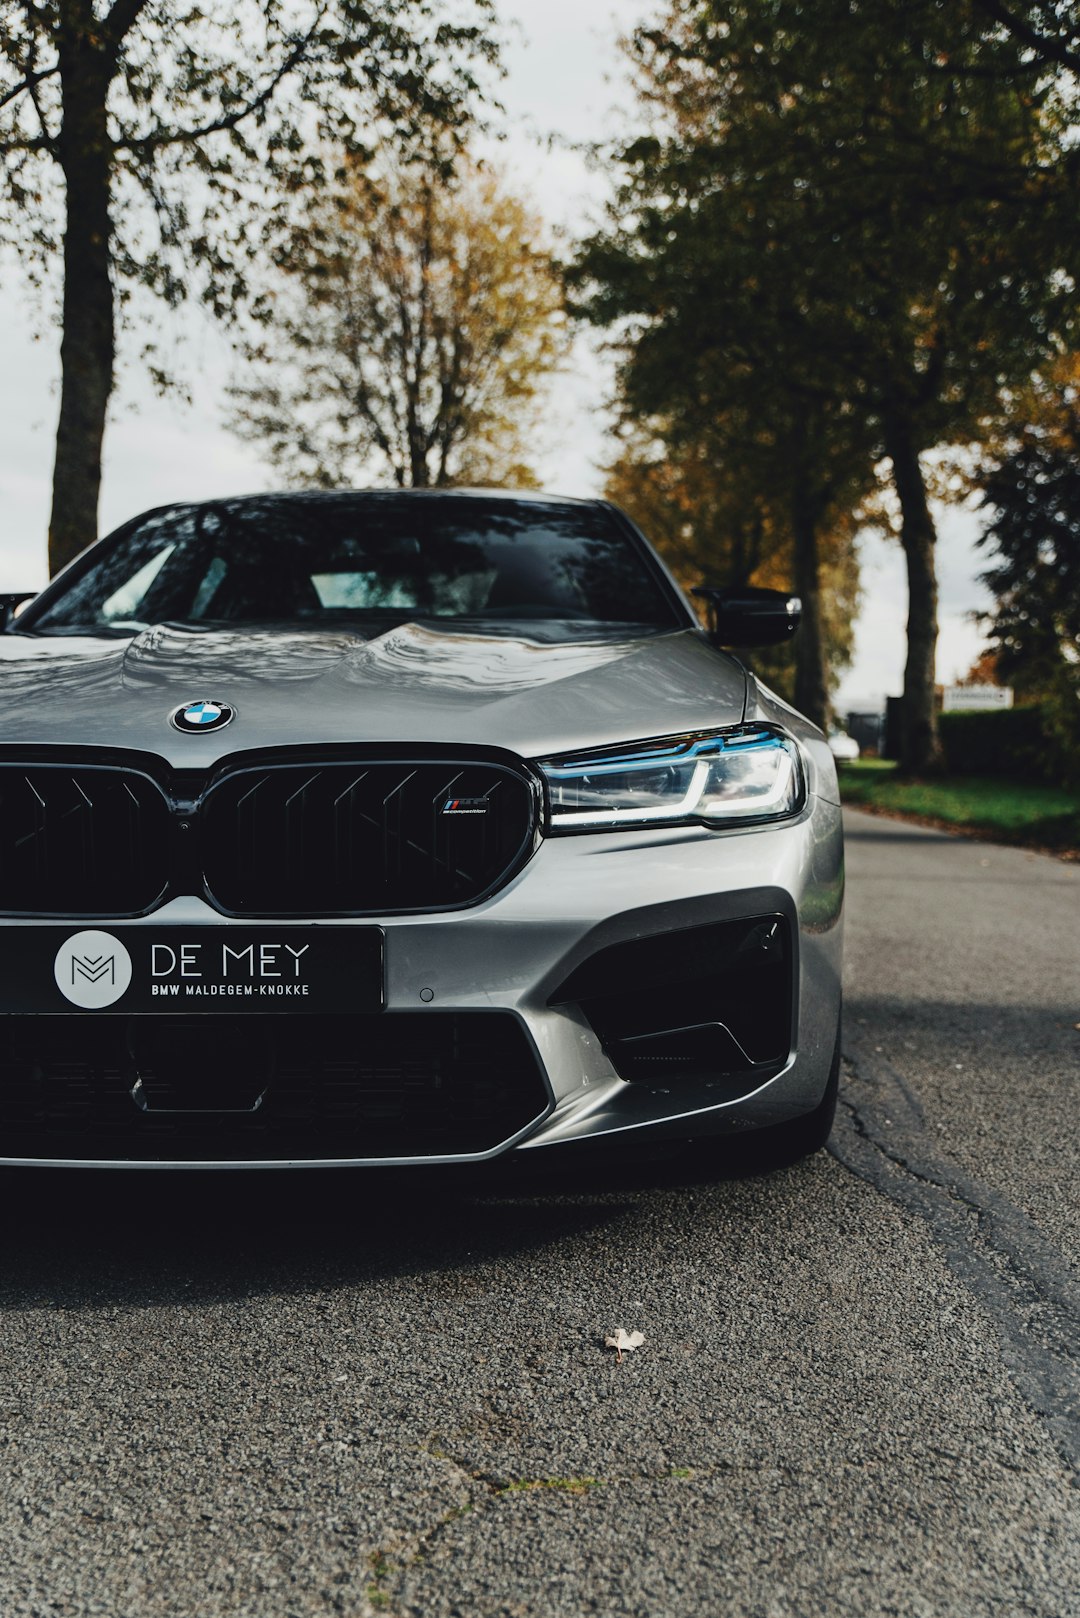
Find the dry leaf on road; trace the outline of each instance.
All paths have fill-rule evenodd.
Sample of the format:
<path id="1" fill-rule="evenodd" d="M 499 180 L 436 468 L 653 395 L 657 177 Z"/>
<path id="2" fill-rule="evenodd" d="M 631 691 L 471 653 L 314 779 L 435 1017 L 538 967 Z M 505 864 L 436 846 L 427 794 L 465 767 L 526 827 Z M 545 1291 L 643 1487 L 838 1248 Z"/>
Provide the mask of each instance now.
<path id="1" fill-rule="evenodd" d="M 645 1340 L 643 1332 L 636 1330 L 628 1334 L 623 1327 L 618 1327 L 613 1335 L 605 1337 L 605 1346 L 617 1350 L 617 1361 L 621 1363 L 623 1356 L 623 1352 L 633 1350 L 642 1345 Z"/>

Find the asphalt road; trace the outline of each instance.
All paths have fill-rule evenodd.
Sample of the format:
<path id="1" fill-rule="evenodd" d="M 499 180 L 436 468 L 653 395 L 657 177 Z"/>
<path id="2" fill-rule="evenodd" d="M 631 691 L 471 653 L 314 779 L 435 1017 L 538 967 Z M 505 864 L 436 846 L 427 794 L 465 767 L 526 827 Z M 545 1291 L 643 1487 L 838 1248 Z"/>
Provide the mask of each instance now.
<path id="1" fill-rule="evenodd" d="M 972 1618 L 1080 1614 L 1080 1466 L 1077 1118 L 1080 1040 L 1080 867 L 853 814 L 850 821 L 846 1080 L 833 1152 L 775 1174 L 740 1177 L 734 1164 L 638 1169 L 600 1181 L 485 1189 L 345 1180 L 77 1178 L 22 1171 L 0 1181 L 0 1615 L 301 1618 L 316 1614 L 532 1615 Z M 646 1345 L 617 1365 L 602 1338 L 617 1325 L 644 1330 Z"/>

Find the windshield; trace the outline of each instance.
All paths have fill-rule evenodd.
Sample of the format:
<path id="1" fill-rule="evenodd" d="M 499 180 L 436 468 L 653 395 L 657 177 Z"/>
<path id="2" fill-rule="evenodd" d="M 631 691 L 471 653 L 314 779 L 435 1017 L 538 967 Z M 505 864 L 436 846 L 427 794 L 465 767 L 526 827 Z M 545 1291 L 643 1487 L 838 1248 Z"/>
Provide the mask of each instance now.
<path id="1" fill-rule="evenodd" d="M 192 624 L 371 622 L 380 627 L 412 618 L 470 620 L 550 620 L 587 625 L 629 624 L 669 629 L 680 625 L 674 604 L 633 539 L 604 507 L 506 499 L 425 496 L 299 495 L 236 500 L 168 508 L 135 521 L 103 544 L 52 600 L 25 614 L 18 627 L 35 633 L 130 632 L 161 622 Z"/>

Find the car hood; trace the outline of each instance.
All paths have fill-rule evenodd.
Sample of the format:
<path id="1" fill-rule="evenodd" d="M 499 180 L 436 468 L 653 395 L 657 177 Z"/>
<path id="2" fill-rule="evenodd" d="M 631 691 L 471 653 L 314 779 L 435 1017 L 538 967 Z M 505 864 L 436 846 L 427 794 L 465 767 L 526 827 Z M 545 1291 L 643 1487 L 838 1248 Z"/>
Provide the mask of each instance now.
<path id="1" fill-rule="evenodd" d="M 4 694 L 0 741 L 5 744 L 99 745 L 151 752 L 180 767 L 204 767 L 229 754 L 256 748 L 337 743 L 439 744 L 500 747 L 527 758 L 740 722 L 747 702 L 744 668 L 693 629 L 632 638 L 548 639 L 540 628 L 468 634 L 410 622 L 369 639 L 353 631 L 258 629 L 205 630 L 159 624 L 124 640 L 77 637 L 0 636 L 0 685 Z M 236 710 L 233 724 L 209 735 L 181 735 L 168 722 L 179 705 L 199 700 L 225 702 Z"/>

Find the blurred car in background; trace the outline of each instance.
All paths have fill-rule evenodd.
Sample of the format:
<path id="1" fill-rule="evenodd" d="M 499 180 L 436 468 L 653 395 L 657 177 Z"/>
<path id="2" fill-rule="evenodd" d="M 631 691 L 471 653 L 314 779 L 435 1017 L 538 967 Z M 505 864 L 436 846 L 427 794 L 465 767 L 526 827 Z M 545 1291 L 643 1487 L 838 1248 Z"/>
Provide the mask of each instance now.
<path id="1" fill-rule="evenodd" d="M 858 760 L 860 756 L 860 746 L 853 738 L 844 731 L 837 730 L 829 732 L 828 739 L 828 745 L 834 759 L 839 762 L 853 762 Z"/>

